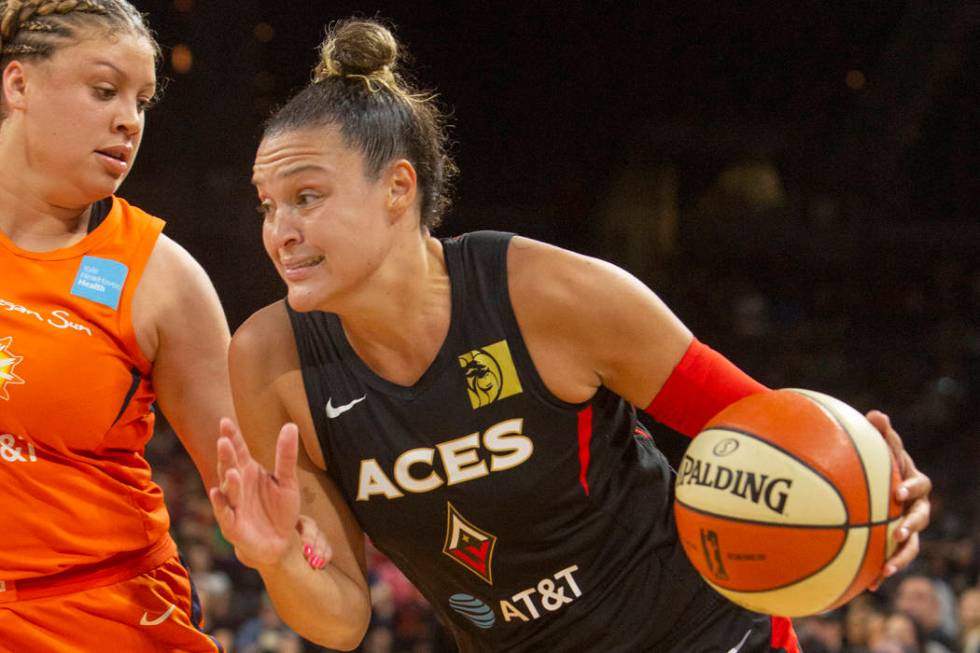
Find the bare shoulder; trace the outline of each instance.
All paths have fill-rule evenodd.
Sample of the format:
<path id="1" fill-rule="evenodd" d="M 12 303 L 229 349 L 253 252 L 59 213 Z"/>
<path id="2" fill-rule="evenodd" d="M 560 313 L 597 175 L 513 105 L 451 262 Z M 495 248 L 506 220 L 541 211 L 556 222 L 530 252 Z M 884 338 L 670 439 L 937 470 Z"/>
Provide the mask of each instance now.
<path id="1" fill-rule="evenodd" d="M 587 400 L 601 384 L 639 406 L 651 398 L 689 343 L 691 334 L 654 292 L 636 277 L 609 262 L 522 237 L 514 237 L 508 252 L 508 284 L 513 311 L 538 373 L 551 392 L 563 400 L 575 403 Z"/>
<path id="2" fill-rule="evenodd" d="M 325 463 L 308 404 L 299 357 L 285 301 L 280 300 L 257 311 L 237 329 L 232 339 L 229 358 L 229 367 L 237 414 L 244 433 L 250 444 L 260 443 L 266 464 L 271 464 L 273 453 L 272 440 L 260 438 L 261 434 L 275 433 L 287 421 L 297 423 L 306 453 L 316 468 L 325 469 Z"/>
<path id="3" fill-rule="evenodd" d="M 141 302 L 146 309 L 156 308 L 157 312 L 173 310 L 182 306 L 187 308 L 203 301 L 211 301 L 216 299 L 216 293 L 208 276 L 201 264 L 184 248 L 168 236 L 161 233 L 149 258 L 134 299 Z"/>
<path id="4" fill-rule="evenodd" d="M 289 369 L 298 368 L 298 358 L 291 326 L 285 304 L 285 300 L 279 300 L 260 309 L 254 313 L 239 326 L 232 337 L 230 357 L 233 365 L 243 364 L 250 368 L 266 370 L 261 376 L 277 375 Z"/>
<path id="5" fill-rule="evenodd" d="M 145 274 L 148 278 L 156 279 L 162 276 L 177 275 L 175 281 L 203 278 L 207 280 L 207 275 L 199 262 L 181 245 L 165 234 L 160 234 L 148 261 Z"/>
<path id="6" fill-rule="evenodd" d="M 550 321 L 557 317 L 574 317 L 582 314 L 585 305 L 594 316 L 597 309 L 612 309 L 618 304 L 627 304 L 652 295 L 652 291 L 632 275 L 609 262 L 549 244 L 515 235 L 508 252 L 508 275 L 510 294 L 516 310 L 530 316 L 537 314 L 548 316 Z"/>
<path id="7" fill-rule="evenodd" d="M 217 294 L 206 272 L 199 262 L 185 249 L 168 236 L 161 234 L 154 247 L 133 298 L 133 323 L 139 345 L 149 360 L 155 360 L 162 332 L 179 330 L 184 327 L 198 329 L 220 340 L 227 339 L 227 327 Z"/>

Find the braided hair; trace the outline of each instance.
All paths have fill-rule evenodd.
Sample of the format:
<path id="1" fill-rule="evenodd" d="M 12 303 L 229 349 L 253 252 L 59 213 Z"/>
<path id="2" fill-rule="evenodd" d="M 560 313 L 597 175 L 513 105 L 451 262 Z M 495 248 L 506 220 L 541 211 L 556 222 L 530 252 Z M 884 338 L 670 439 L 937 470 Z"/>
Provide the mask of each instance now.
<path id="1" fill-rule="evenodd" d="M 101 26 L 111 33 L 121 29 L 128 30 L 146 38 L 154 48 L 156 58 L 160 58 L 160 48 L 142 14 L 126 0 L 0 0 L 0 72 L 13 59 L 33 59 L 42 60 L 50 58 L 58 48 L 77 40 L 80 28 Z"/>

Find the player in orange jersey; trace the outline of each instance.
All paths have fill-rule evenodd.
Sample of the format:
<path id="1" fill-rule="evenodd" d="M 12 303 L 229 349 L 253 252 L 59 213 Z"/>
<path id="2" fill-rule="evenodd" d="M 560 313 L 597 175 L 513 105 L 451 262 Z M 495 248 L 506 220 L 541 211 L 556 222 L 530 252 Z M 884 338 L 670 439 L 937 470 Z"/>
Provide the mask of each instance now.
<path id="1" fill-rule="evenodd" d="M 200 609 L 168 531 L 169 519 L 159 487 L 153 481 L 142 450 L 153 432 L 155 401 L 165 413 L 208 484 L 215 480 L 214 426 L 231 408 L 226 367 L 228 328 L 214 288 L 205 273 L 186 251 L 161 233 L 164 223 L 113 195 L 133 166 L 143 135 L 145 112 L 156 96 L 159 48 L 139 12 L 125 0 L 0 0 L 0 339 L 0 534 L 0 651 L 17 653 L 95 651 L 109 646 L 118 651 L 219 651 L 218 644 L 200 630 Z"/>

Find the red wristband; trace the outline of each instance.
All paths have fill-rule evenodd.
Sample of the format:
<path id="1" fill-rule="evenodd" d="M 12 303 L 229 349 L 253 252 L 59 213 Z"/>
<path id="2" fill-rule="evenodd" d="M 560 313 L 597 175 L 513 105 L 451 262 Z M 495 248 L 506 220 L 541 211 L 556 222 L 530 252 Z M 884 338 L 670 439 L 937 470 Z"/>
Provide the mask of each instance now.
<path id="1" fill-rule="evenodd" d="M 708 421 L 724 408 L 741 398 L 769 390 L 764 386 L 751 378 L 723 356 L 695 338 L 658 393 L 644 411 L 659 422 L 689 437 L 697 435 Z"/>

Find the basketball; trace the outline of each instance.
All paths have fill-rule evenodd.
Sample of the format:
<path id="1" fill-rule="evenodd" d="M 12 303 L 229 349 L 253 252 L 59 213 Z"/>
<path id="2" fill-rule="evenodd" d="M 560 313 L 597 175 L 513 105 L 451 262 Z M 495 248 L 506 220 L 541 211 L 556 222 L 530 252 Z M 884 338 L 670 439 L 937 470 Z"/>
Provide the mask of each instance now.
<path id="1" fill-rule="evenodd" d="M 689 560 L 712 587 L 733 602 L 757 612 L 790 617 L 813 615 L 843 604 L 865 589 L 878 575 L 895 547 L 891 535 L 901 518 L 902 507 L 893 494 L 901 479 L 885 438 L 862 414 L 838 399 L 810 390 L 783 389 L 746 397 L 714 416 L 687 448 L 676 476 L 675 516 L 680 539 Z"/>

